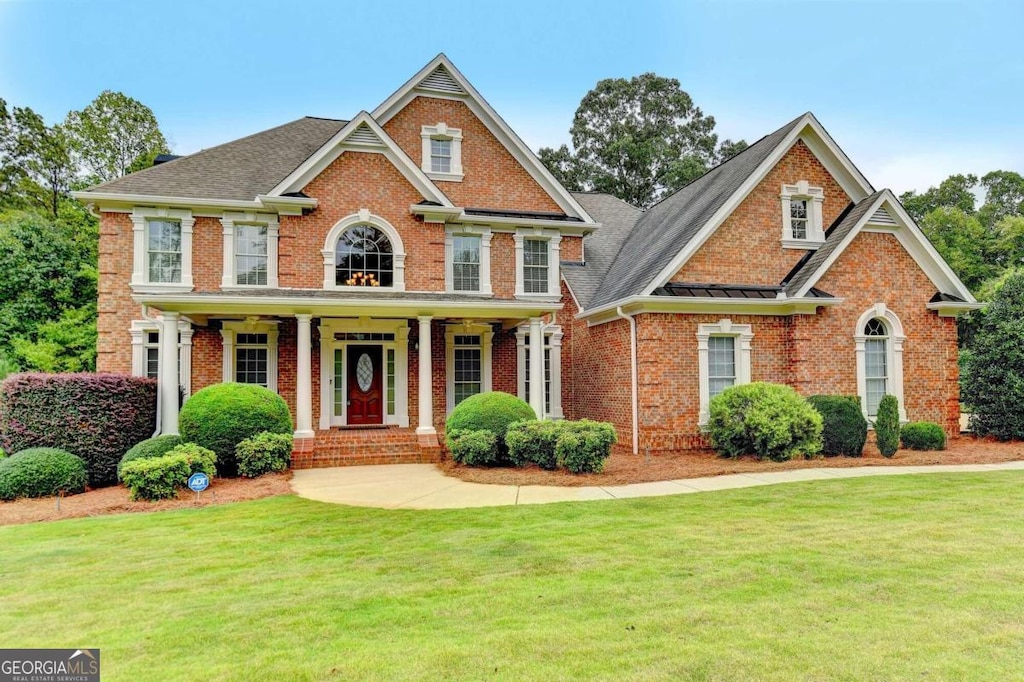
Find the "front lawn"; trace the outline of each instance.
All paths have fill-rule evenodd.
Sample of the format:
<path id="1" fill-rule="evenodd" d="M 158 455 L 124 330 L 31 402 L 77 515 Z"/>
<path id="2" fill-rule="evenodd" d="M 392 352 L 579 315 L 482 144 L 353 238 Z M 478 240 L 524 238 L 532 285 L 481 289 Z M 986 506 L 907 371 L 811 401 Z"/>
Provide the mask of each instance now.
<path id="1" fill-rule="evenodd" d="M 286 496 L 191 510 L 0 527 L 0 630 L 4 647 L 101 647 L 104 680 L 237 680 L 487 679 L 856 680 L 1021 679 L 1024 673 L 1024 473 L 1003 472 L 833 480 L 661 498 L 434 512 L 345 508 Z"/>

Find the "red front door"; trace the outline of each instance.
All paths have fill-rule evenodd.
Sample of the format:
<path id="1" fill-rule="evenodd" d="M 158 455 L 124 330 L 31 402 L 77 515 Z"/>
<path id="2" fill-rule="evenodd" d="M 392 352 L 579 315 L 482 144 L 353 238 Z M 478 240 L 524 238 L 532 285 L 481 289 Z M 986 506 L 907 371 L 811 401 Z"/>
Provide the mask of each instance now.
<path id="1" fill-rule="evenodd" d="M 383 424 L 383 391 L 382 350 L 381 346 L 350 346 L 347 351 L 347 425 L 370 424 Z"/>

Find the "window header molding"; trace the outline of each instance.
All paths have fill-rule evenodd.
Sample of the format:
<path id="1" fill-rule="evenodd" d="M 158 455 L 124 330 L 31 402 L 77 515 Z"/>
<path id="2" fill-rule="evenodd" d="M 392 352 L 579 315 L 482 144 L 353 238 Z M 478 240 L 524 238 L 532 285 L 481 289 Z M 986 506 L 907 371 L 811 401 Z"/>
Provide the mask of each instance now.
<path id="1" fill-rule="evenodd" d="M 446 123 L 440 122 L 433 126 L 422 126 L 421 132 L 422 150 L 422 159 L 421 168 L 428 178 L 435 180 L 461 182 L 464 176 L 462 165 L 461 143 L 463 138 L 461 129 L 447 127 Z M 431 140 L 445 140 L 451 142 L 450 172 L 438 172 L 432 170 L 431 155 Z"/>
<path id="2" fill-rule="evenodd" d="M 155 207 L 135 206 L 130 214 L 133 227 L 133 269 L 131 279 L 131 286 L 134 293 L 176 293 L 193 291 L 192 262 L 192 238 L 195 220 L 190 209 L 173 209 L 165 207 Z M 166 220 L 179 222 L 181 227 L 181 281 L 173 283 L 150 283 L 147 264 L 147 225 L 150 220 Z"/>
<path id="3" fill-rule="evenodd" d="M 707 425 L 709 418 L 710 388 L 709 353 L 709 339 L 713 336 L 731 336 L 738 340 L 735 349 L 736 386 L 751 383 L 751 350 L 753 335 L 752 326 L 733 324 L 729 318 L 723 318 L 716 324 L 699 324 L 696 336 L 698 343 L 699 403 L 698 425 L 702 426 Z"/>
<path id="4" fill-rule="evenodd" d="M 781 191 L 781 201 L 783 216 L 782 242 L 783 248 L 794 248 L 807 250 L 816 249 L 825 241 L 822 212 L 824 194 L 822 188 L 811 186 L 807 180 L 801 180 L 794 184 L 783 184 Z M 800 199 L 807 200 L 806 238 L 800 239 L 793 237 L 793 230 L 791 208 L 791 201 Z"/>

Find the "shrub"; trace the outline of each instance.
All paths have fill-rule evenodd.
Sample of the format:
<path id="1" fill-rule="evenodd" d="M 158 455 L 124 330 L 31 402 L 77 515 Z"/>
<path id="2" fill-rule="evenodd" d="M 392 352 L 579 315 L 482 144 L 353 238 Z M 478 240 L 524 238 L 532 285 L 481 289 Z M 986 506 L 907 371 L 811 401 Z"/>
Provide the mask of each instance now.
<path id="1" fill-rule="evenodd" d="M 117 479 L 117 465 L 129 448 L 150 436 L 155 430 L 156 396 L 156 382 L 150 379 L 109 374 L 15 374 L 4 380 L 0 387 L 0 433 L 6 449 L 15 452 L 34 447 L 56 447 L 75 454 L 86 462 L 90 485 L 95 487 L 114 483 Z"/>
<path id="2" fill-rule="evenodd" d="M 504 464 L 509 462 L 505 439 L 506 432 L 510 424 L 518 421 L 535 420 L 536 416 L 533 410 L 525 401 L 506 393 L 494 391 L 475 395 L 465 399 L 454 408 L 446 423 L 446 433 L 483 430 L 490 431 L 495 437 L 496 449 L 495 464 Z"/>
<path id="3" fill-rule="evenodd" d="M 126 463 L 139 459 L 153 458 L 163 456 L 169 451 L 183 442 L 179 435 L 163 435 L 144 440 L 132 447 L 121 459 L 117 468 L 118 481 L 122 480 L 123 467 Z"/>
<path id="4" fill-rule="evenodd" d="M 211 451 L 191 443 L 184 443 L 177 446 L 161 457 L 139 459 L 126 463 L 122 469 L 123 482 L 130 491 L 132 500 L 147 500 L 151 501 L 174 498 L 180 490 L 186 488 L 190 475 L 201 472 L 212 478 L 215 473 L 216 455 Z"/>
<path id="5" fill-rule="evenodd" d="M 903 426 L 900 431 L 900 437 L 903 447 L 913 450 L 944 450 L 946 445 L 946 434 L 938 424 L 931 422 L 913 422 Z"/>
<path id="6" fill-rule="evenodd" d="M 482 430 L 457 430 L 446 433 L 446 443 L 454 461 L 470 466 L 493 466 L 498 464 L 498 446 L 497 439 L 491 431 L 480 429 Z"/>
<path id="7" fill-rule="evenodd" d="M 183 439 L 198 444 L 215 452 L 221 475 L 233 476 L 239 472 L 235 454 L 236 446 L 244 440 L 262 432 L 283 433 L 291 434 L 293 430 L 291 416 L 287 405 L 281 397 L 267 388 L 249 384 L 225 383 L 207 387 L 194 394 L 183 406 L 179 419 L 180 432 Z"/>
<path id="8" fill-rule="evenodd" d="M 822 451 L 825 456 L 841 455 L 851 457 L 861 457 L 867 436 L 868 424 L 861 411 L 859 399 L 851 396 L 820 395 L 808 397 L 808 401 L 823 418 L 823 427 L 822 436 L 823 444 Z"/>
<path id="9" fill-rule="evenodd" d="M 887 458 L 891 458 L 899 448 L 900 432 L 898 405 L 897 397 L 890 395 L 885 395 L 880 402 L 875 422 L 876 441 L 880 453 Z"/>
<path id="10" fill-rule="evenodd" d="M 545 469 L 552 470 L 557 468 L 556 446 L 559 436 L 564 432 L 563 421 L 535 421 L 516 422 L 510 425 L 505 436 L 505 441 L 511 463 L 517 466 L 524 466 L 530 463 L 534 463 Z"/>
<path id="11" fill-rule="evenodd" d="M 236 447 L 235 451 L 239 474 L 244 477 L 254 478 L 270 472 L 282 471 L 289 466 L 293 445 L 293 438 L 291 434 L 286 434 L 267 432 L 262 432 L 240 442 Z"/>
<path id="12" fill-rule="evenodd" d="M 59 493 L 72 494 L 84 492 L 87 479 L 87 470 L 85 462 L 78 457 L 59 448 L 29 448 L 0 461 L 0 500 L 10 500 L 23 497 L 41 497 L 55 495 Z"/>
<path id="13" fill-rule="evenodd" d="M 754 454 L 757 458 L 783 462 L 799 455 L 810 457 L 821 451 L 822 416 L 790 387 L 762 382 L 729 387 L 710 401 L 709 433 L 712 447 L 724 456 L 735 457 L 745 454 Z"/>
<path id="14" fill-rule="evenodd" d="M 212 478 L 217 474 L 217 456 L 213 451 L 193 443 L 181 443 L 168 451 L 167 455 L 184 456 L 190 468 L 189 475 L 199 472 L 205 473 Z"/>
<path id="15" fill-rule="evenodd" d="M 979 436 L 992 436 L 1000 440 L 1024 440 L 1024 325 L 1020 324 L 1024 316 L 1024 274 L 1015 274 L 1007 278 L 984 311 L 972 314 L 974 332 L 969 338 L 961 372 L 962 401 L 971 408 L 970 429 Z"/>
<path id="16" fill-rule="evenodd" d="M 581 420 L 576 422 L 561 422 L 561 432 L 556 443 L 556 457 L 558 465 L 573 473 L 598 473 L 603 471 L 605 461 L 611 453 L 611 447 L 618 440 L 613 426 L 609 423 Z"/>

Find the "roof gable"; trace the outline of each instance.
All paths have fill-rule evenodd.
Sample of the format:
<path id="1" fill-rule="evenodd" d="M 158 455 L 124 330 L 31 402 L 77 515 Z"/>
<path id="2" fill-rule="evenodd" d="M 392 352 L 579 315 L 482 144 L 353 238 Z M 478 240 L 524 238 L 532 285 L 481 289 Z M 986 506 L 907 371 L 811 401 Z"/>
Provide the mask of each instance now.
<path id="1" fill-rule="evenodd" d="M 551 174 L 538 158 L 459 71 L 443 52 L 432 60 L 376 108 L 371 112 L 374 119 L 383 126 L 411 101 L 420 95 L 456 99 L 462 101 L 537 183 L 566 214 L 589 223 L 595 222 L 576 200 Z"/>

